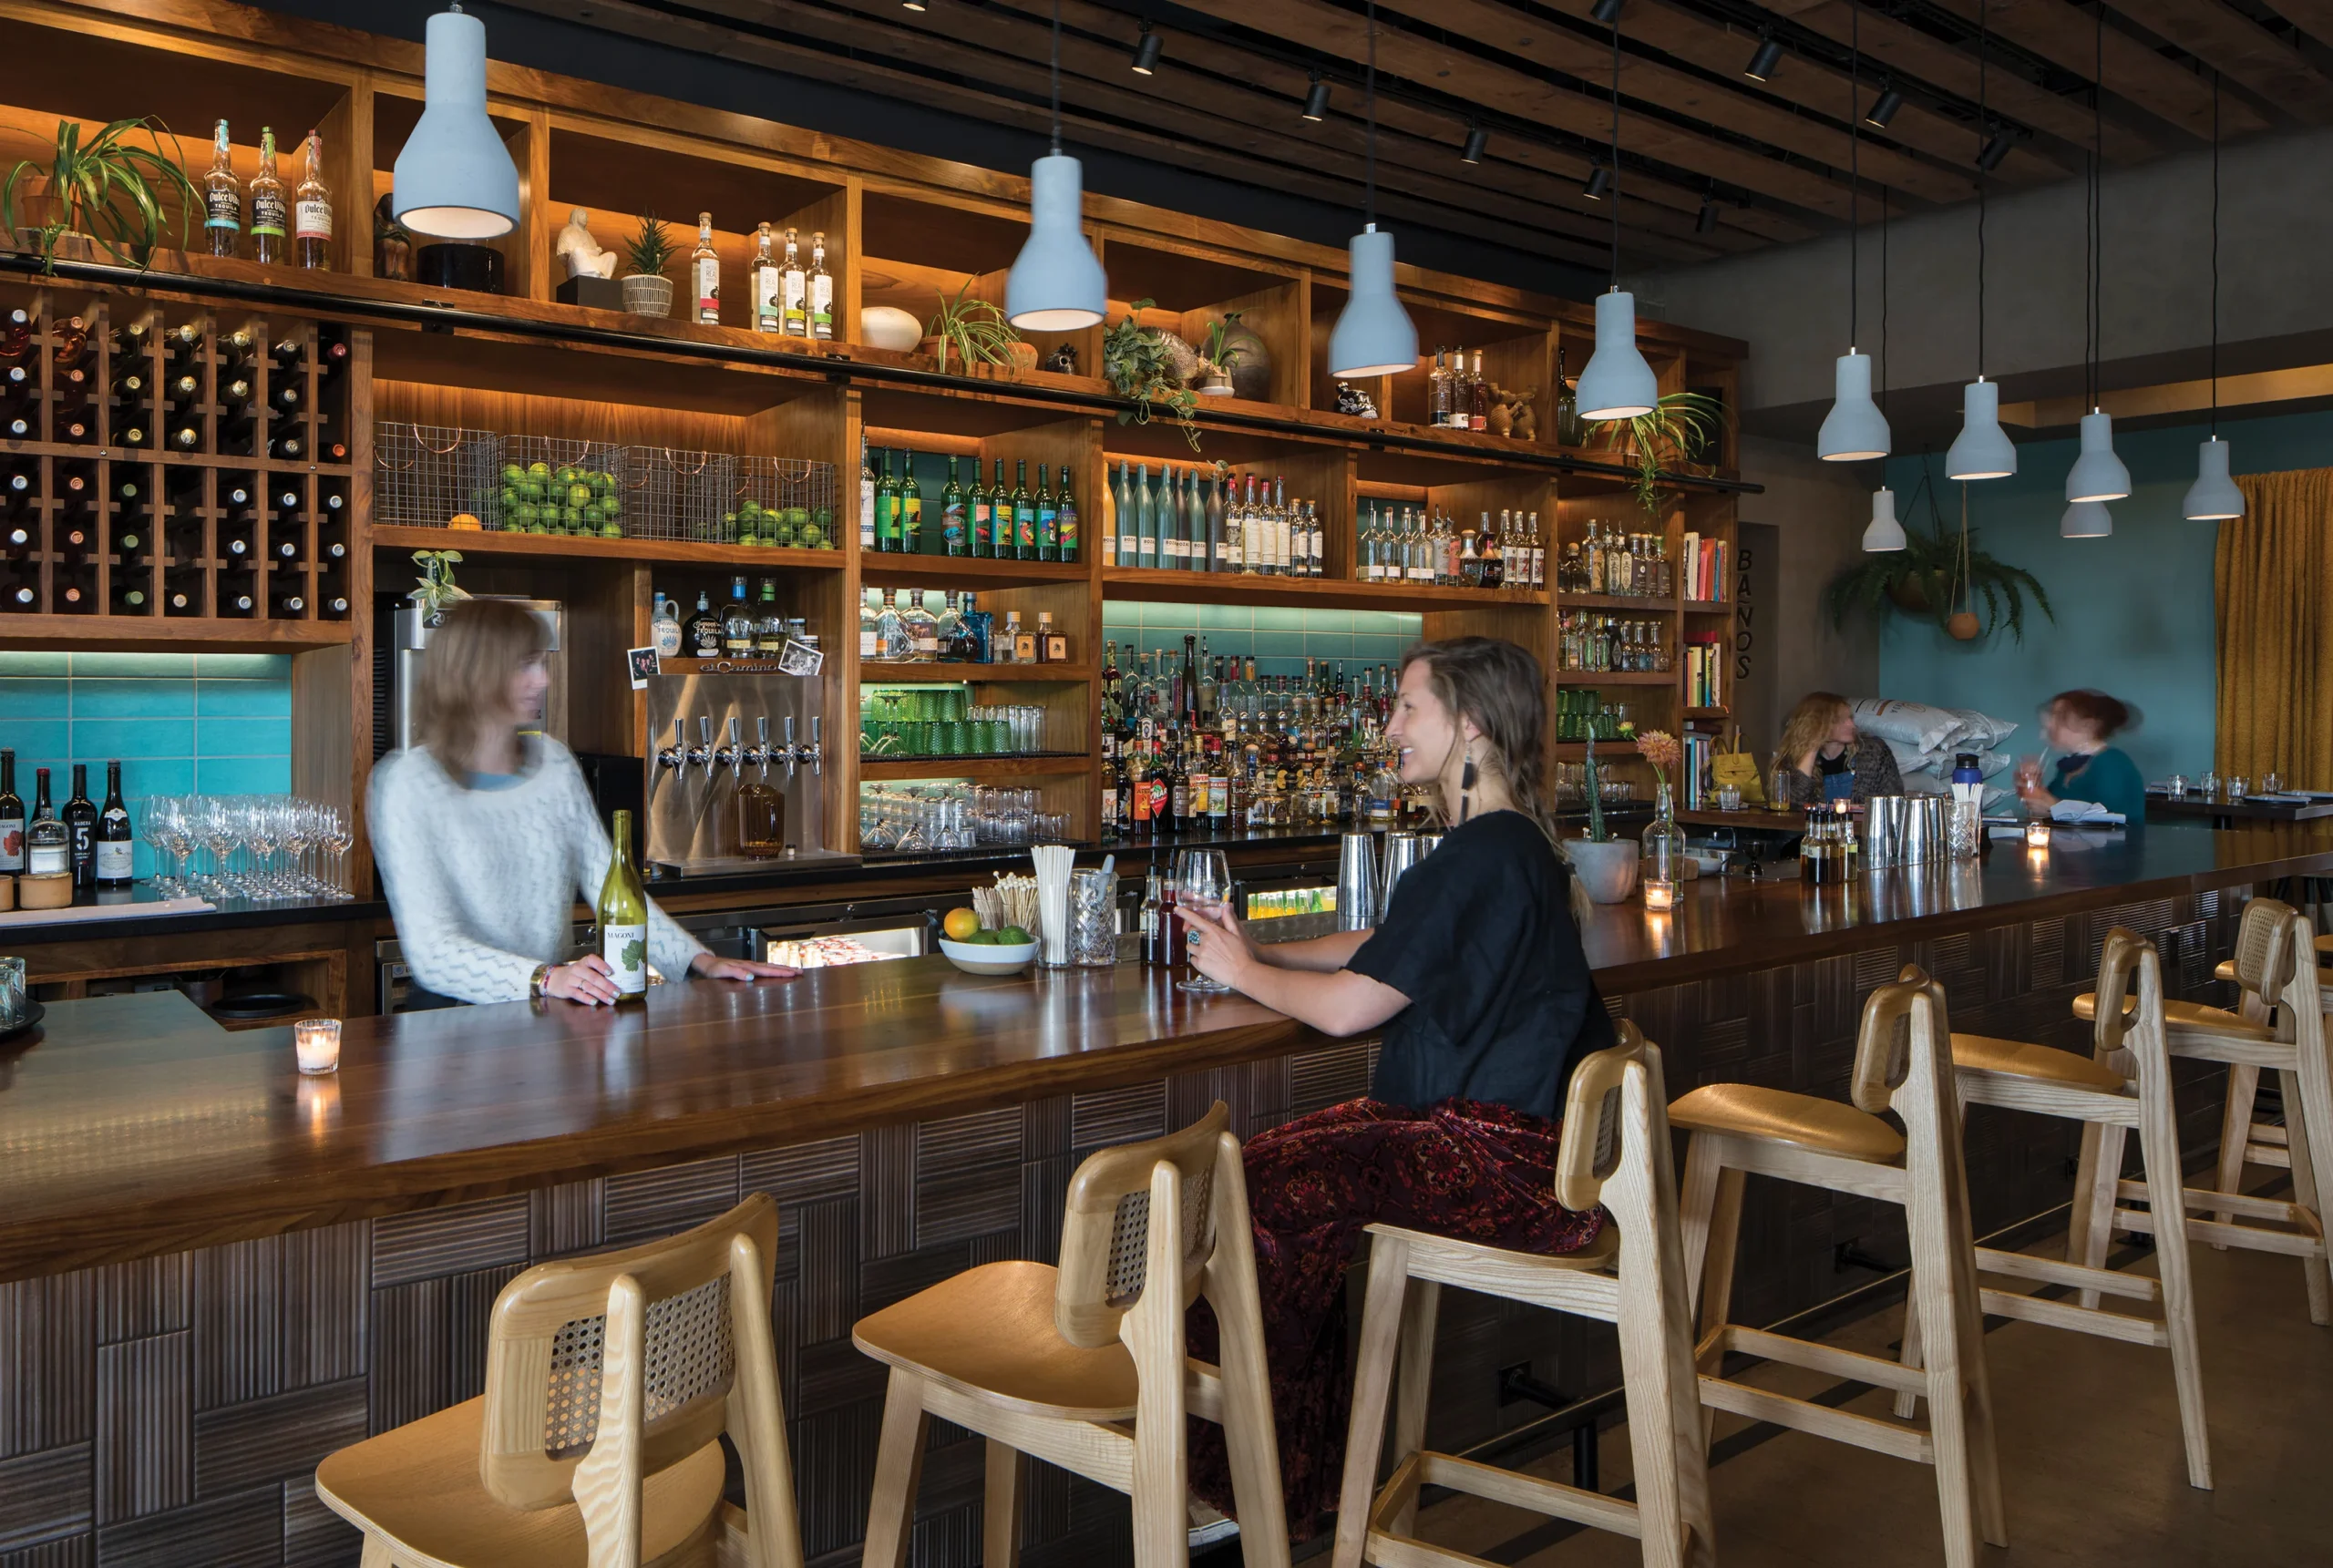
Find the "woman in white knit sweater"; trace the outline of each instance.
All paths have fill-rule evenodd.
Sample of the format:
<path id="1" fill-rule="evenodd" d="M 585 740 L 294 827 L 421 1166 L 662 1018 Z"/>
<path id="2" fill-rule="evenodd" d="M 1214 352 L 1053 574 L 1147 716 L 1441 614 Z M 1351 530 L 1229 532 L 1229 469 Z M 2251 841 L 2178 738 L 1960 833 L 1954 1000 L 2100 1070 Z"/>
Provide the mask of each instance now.
<path id="1" fill-rule="evenodd" d="M 418 744 L 382 758 L 373 772 L 367 809 L 375 855 L 418 994 L 409 1008 L 555 997 L 587 1004 L 612 1004 L 618 997 L 611 968 L 598 954 L 557 963 L 570 945 L 572 903 L 596 903 L 612 850 L 571 753 L 548 736 L 522 742 L 520 727 L 538 717 L 548 684 L 542 630 L 530 613 L 506 600 L 474 599 L 457 603 L 436 628 L 416 683 Z M 650 960 L 671 979 L 694 974 L 731 980 L 792 977 L 793 968 L 713 956 L 651 902 Z"/>

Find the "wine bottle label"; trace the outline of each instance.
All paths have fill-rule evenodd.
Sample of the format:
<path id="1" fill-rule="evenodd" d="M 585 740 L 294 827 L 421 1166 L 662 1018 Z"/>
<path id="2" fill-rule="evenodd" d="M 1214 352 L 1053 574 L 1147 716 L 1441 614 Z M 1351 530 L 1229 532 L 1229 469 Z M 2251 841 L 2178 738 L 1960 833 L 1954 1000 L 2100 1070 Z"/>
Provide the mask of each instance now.
<path id="1" fill-rule="evenodd" d="M 862 628 L 860 634 L 860 659 L 867 661 L 872 661 L 876 658 L 878 647 L 877 631 L 870 626 Z"/>
<path id="2" fill-rule="evenodd" d="M 832 310 L 833 282 L 830 275 L 820 274 L 809 278 L 808 301 L 808 313 L 813 336 L 824 339 L 831 337 L 833 314 Z"/>
<path id="3" fill-rule="evenodd" d="M 280 193 L 253 192 L 251 205 L 252 232 L 256 236 L 283 237 L 286 231 L 285 200 Z"/>
<path id="4" fill-rule="evenodd" d="M 1170 536 L 1163 541 L 1165 558 L 1176 561 L 1187 561 L 1188 557 L 1188 542 L 1178 537 Z"/>
<path id="5" fill-rule="evenodd" d="M 966 542 L 965 525 L 965 508 L 961 502 L 943 505 L 941 517 L 943 543 L 950 554 L 961 554 Z"/>
<path id="6" fill-rule="evenodd" d="M 754 273 L 755 329 L 766 333 L 781 332 L 783 306 L 780 302 L 780 273 L 776 268 L 757 267 Z"/>
<path id="7" fill-rule="evenodd" d="M 294 214 L 296 238 L 329 241 L 333 233 L 333 210 L 328 201 L 309 200 L 296 201 Z"/>
<path id="8" fill-rule="evenodd" d="M 785 332 L 789 335 L 804 336 L 807 319 L 805 274 L 798 271 L 782 273 L 782 304 Z"/>
<path id="9" fill-rule="evenodd" d="M 1059 510 L 1055 518 L 1056 537 L 1061 560 L 1073 562 L 1077 559 L 1079 543 L 1079 524 L 1078 514 L 1073 506 L 1064 505 Z"/>
<path id="10" fill-rule="evenodd" d="M 239 191 L 223 189 L 211 191 L 207 194 L 205 229 L 240 232 L 242 226 L 242 203 Z"/>
<path id="11" fill-rule="evenodd" d="M 128 881 L 132 875 L 132 843 L 125 841 L 99 841 L 96 847 L 96 876 L 102 881 Z"/>
<path id="12" fill-rule="evenodd" d="M 24 870 L 25 835 L 23 818 L 17 817 L 0 821 L 0 872 L 15 873 Z"/>
<path id="13" fill-rule="evenodd" d="M 719 265 L 717 258 L 709 257 L 696 261 L 692 269 L 695 292 L 697 319 L 701 323 L 717 324 L 719 321 Z"/>
<path id="14" fill-rule="evenodd" d="M 646 924 L 609 924 L 601 926 L 601 956 L 613 972 L 612 978 L 620 995 L 642 995 L 647 988 Z"/>
<path id="15" fill-rule="evenodd" d="M 901 507 L 900 531 L 902 538 L 915 538 L 920 540 L 921 522 L 921 497 L 910 496 L 902 498 Z"/>
<path id="16" fill-rule="evenodd" d="M 1035 549 L 1037 542 L 1036 516 L 1033 507 L 1023 508 L 1016 507 L 1015 520 L 1018 541 L 1024 559 L 1028 559 Z"/>

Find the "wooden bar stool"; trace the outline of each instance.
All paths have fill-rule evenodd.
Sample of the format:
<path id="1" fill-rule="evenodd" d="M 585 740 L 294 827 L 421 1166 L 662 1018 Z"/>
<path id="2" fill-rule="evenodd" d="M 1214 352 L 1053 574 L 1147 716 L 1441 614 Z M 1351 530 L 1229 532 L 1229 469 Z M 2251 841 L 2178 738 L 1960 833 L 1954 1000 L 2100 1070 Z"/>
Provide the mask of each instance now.
<path id="1" fill-rule="evenodd" d="M 1716 1560 L 1691 1356 L 1688 1298 L 1660 1055 L 1630 1022 L 1619 1022 L 1619 1044 L 1581 1061 L 1569 1081 L 1555 1182 L 1558 1202 L 1578 1212 L 1603 1204 L 1611 1219 L 1596 1244 L 1576 1255 L 1543 1255 L 1373 1224 L 1367 1292 L 1332 1568 L 1476 1566 L 1476 1560 L 1412 1537 L 1420 1486 L 1439 1485 L 1640 1539 L 1643 1563 L 1661 1568 L 1711 1568 Z M 1438 1294 L 1444 1284 L 1619 1325 L 1637 1502 L 1422 1450 Z M 1372 1484 L 1396 1385 L 1394 1471 L 1372 1502 Z"/>
<path id="2" fill-rule="evenodd" d="M 1219 1101 L 1199 1123 L 1160 1139 L 1102 1150 L 1084 1161 L 1070 1181 L 1059 1266 L 1007 1261 L 975 1267 L 858 1321 L 852 1336 L 859 1349 L 890 1367 L 863 1562 L 867 1568 L 905 1568 L 928 1419 L 937 1415 L 988 1438 L 984 1568 L 1010 1568 L 1016 1562 L 1023 1455 L 1033 1455 L 1132 1496 L 1136 1564 L 1154 1568 L 1187 1562 L 1187 1414 L 1224 1426 L 1245 1560 L 1250 1568 L 1287 1568 L 1289 1553 L 1240 1147 Z M 1218 1368 L 1186 1358 L 1184 1313 L 1203 1294 L 1218 1321 L 1223 1362 Z"/>
<path id="3" fill-rule="evenodd" d="M 2105 938 L 2097 984 L 2093 1052 L 2089 1056 L 2034 1044 L 1954 1032 L 1949 1041 L 1961 1101 L 2081 1122 L 2086 1127 L 2077 1194 L 2092 1191 L 2095 1170 L 2119 1170 L 2123 1138 L 2138 1132 L 2144 1180 L 2137 1185 L 2154 1209 L 2178 1209 L 2184 1181 L 2164 1033 L 2162 965 L 2154 946 L 2130 930 L 2115 927 Z M 2184 1235 L 2158 1247 L 2159 1279 L 2104 1268 L 2106 1230 L 2079 1224 L 2070 1228 L 2068 1262 L 1981 1247 L 1975 1249 L 1977 1268 L 2082 1291 L 2080 1305 L 1987 1288 L 1979 1294 L 1983 1312 L 2053 1327 L 2168 1349 L 2173 1365 L 2191 1486 L 2208 1491 L 2212 1485 L 2189 1258 Z M 2100 1294 L 2162 1303 L 2163 1320 L 2097 1309 Z M 1920 1363 L 1919 1316 L 1908 1311 L 1902 1358 L 1907 1367 Z M 1897 1415 L 1912 1416 L 1916 1395 L 1898 1395 Z"/>
<path id="4" fill-rule="evenodd" d="M 724 1216 L 679 1235 L 617 1252 L 540 1265 L 506 1286 L 491 1311 L 486 1394 L 331 1454 L 315 1471 L 317 1497 L 365 1532 L 364 1568 L 620 1568 L 734 1561 L 755 1568 L 800 1568 L 802 1558 L 769 1317 L 779 1213 L 771 1197 L 757 1194 Z M 742 1462 L 748 1508 L 743 1515 L 723 1501 L 725 1431 Z"/>
<path id="5" fill-rule="evenodd" d="M 1849 1105 L 1782 1090 L 1739 1084 L 1706 1084 L 1670 1106 L 1671 1124 L 1691 1131 L 1680 1214 L 1688 1280 L 1700 1291 L 1699 1389 L 1703 1405 L 1934 1466 L 1949 1568 L 1974 1568 L 1978 1539 L 2007 1545 L 1946 1009 L 1942 988 L 1911 966 L 1902 979 L 1874 990 L 1862 1013 Z M 1911 1244 L 1912 1303 L 1927 1351 L 1925 1369 L 1727 1321 L 1744 1178 L 1753 1173 L 1904 1205 Z M 1927 1430 L 1799 1399 L 1717 1376 L 1728 1351 L 1738 1351 L 1928 1399 Z M 1899 1136 L 1876 1112 L 1892 1109 L 1906 1127 Z"/>
<path id="6" fill-rule="evenodd" d="M 2323 991 L 2313 964 L 2296 960 L 2314 949 L 2308 921 L 2284 905 L 2281 930 L 2266 948 L 2280 963 L 2269 998 L 2276 1009 L 2271 1036 L 2165 1029 L 2169 1054 L 2282 1074 L 2294 1191 L 2291 1199 L 2265 1199 L 2225 1190 L 2187 1188 L 2182 1194 L 2185 1233 L 2190 1240 L 2301 1257 L 2313 1323 L 2325 1324 L 2333 1281 L 2316 1172 L 2333 1172 L 2333 1055 L 2329 1055 Z M 2144 1184 L 2120 1179 L 2121 1135 L 2116 1129 L 2102 1129 L 2100 1149 L 2075 1199 L 2091 1254 L 2101 1256 L 2114 1229 L 2159 1234 L 2155 1213 L 2119 1207 L 2121 1203 L 2148 1196 Z M 2236 965 L 2246 966 L 2242 927 Z"/>

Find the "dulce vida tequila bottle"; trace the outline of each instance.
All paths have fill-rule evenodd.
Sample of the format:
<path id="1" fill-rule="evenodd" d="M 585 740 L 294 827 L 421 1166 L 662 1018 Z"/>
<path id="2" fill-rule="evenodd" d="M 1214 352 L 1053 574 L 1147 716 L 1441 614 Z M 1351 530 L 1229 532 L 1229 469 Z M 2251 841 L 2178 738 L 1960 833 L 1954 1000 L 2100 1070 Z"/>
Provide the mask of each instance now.
<path id="1" fill-rule="evenodd" d="M 304 168 L 293 207 L 294 261 L 298 267 L 314 270 L 329 270 L 333 221 L 333 211 L 329 190 L 322 177 L 323 157 L 320 132 L 312 128 L 305 144 Z"/>
<path id="2" fill-rule="evenodd" d="M 285 189 L 277 169 L 277 156 L 272 128 L 263 128 L 260 165 L 250 187 L 252 258 L 262 264 L 280 264 L 285 261 L 288 211 Z"/>
<path id="3" fill-rule="evenodd" d="M 710 212 L 702 212 L 700 216 L 698 242 L 692 255 L 690 274 L 693 289 L 694 321 L 704 324 L 718 324 L 720 321 L 720 261 L 713 242 L 713 227 Z"/>
<path id="4" fill-rule="evenodd" d="M 234 257 L 238 252 L 242 225 L 242 188 L 232 169 L 228 120 L 221 118 L 215 127 L 212 167 L 205 178 L 205 234 L 209 254 L 215 257 Z"/>

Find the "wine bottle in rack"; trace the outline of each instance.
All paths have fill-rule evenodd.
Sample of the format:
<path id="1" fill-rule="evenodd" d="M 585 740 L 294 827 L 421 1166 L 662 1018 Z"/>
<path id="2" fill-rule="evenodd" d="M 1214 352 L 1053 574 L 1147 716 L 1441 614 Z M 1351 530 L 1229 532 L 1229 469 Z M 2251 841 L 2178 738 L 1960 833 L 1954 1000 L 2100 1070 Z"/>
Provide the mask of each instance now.
<path id="1" fill-rule="evenodd" d="M 197 616 L 202 611 L 200 570 L 191 568 L 175 568 L 166 573 L 162 607 L 166 616 Z"/>
<path id="2" fill-rule="evenodd" d="M 232 563 L 249 563 L 254 560 L 252 515 L 247 512 L 234 515 L 221 520 L 219 526 L 217 539 L 218 555 L 222 561 Z"/>
<path id="3" fill-rule="evenodd" d="M 143 572 L 148 538 L 134 520 L 118 521 L 113 536 L 113 549 L 123 569 Z"/>
<path id="4" fill-rule="evenodd" d="M 141 616 L 149 613 L 145 577 L 128 578 L 118 569 L 113 579 L 114 610 L 115 614 Z"/>
<path id="5" fill-rule="evenodd" d="M 36 518 L 20 510 L 0 525 L 0 550 L 13 560 L 22 560 L 36 550 L 39 541 L 39 530 Z"/>
<path id="6" fill-rule="evenodd" d="M 26 386 L 0 384 L 0 437 L 11 440 L 39 439 L 38 410 L 36 402 Z"/>
<path id="7" fill-rule="evenodd" d="M 271 618 L 280 620 L 297 620 L 305 618 L 306 601 L 302 590 L 304 585 L 301 577 L 293 576 L 272 589 L 272 610 Z"/>
<path id="8" fill-rule="evenodd" d="M 143 448 L 149 445 L 149 433 L 142 423 L 117 423 L 113 434 L 113 444 L 126 448 Z"/>
<path id="9" fill-rule="evenodd" d="M 281 413 L 288 414 L 298 412 L 303 400 L 303 392 L 299 380 L 287 379 L 283 381 L 271 391 L 269 401 L 272 406 Z"/>
<path id="10" fill-rule="evenodd" d="M 55 610 L 61 613 L 94 613 L 96 607 L 93 575 L 85 568 L 77 568 L 66 562 L 53 563 L 52 579 L 54 586 Z"/>
<path id="11" fill-rule="evenodd" d="M 162 392 L 164 405 L 174 411 L 190 411 L 201 397 L 201 381 L 200 375 L 191 372 L 181 372 L 171 376 L 164 383 Z"/>
<path id="12" fill-rule="evenodd" d="M 326 483 L 319 485 L 319 505 L 327 515 L 335 515 L 342 513 L 345 505 L 345 496 L 336 484 Z"/>
<path id="13" fill-rule="evenodd" d="M 174 450 L 191 453 L 199 450 L 202 444 L 202 432 L 198 423 L 181 421 L 170 426 L 169 445 Z"/>
<path id="14" fill-rule="evenodd" d="M 195 365 L 202 337 L 199 323 L 188 323 L 168 330 L 163 333 L 162 340 L 167 364 L 173 374 L 190 370 Z"/>
<path id="15" fill-rule="evenodd" d="M 238 476 L 234 477 L 222 477 L 218 496 L 219 506 L 231 512 L 248 508 L 252 505 L 254 493 L 252 483 L 248 477 Z"/>
<path id="16" fill-rule="evenodd" d="M 142 497 L 143 488 L 136 478 L 125 477 L 115 480 L 114 496 L 117 510 L 134 509 Z M 125 474 L 136 473 L 125 466 Z"/>
<path id="17" fill-rule="evenodd" d="M 88 346 L 88 336 L 84 321 L 79 315 L 73 315 L 55 323 L 53 333 L 52 364 L 60 371 L 78 365 Z"/>
<path id="18" fill-rule="evenodd" d="M 349 600 L 344 596 L 333 594 L 323 599 L 319 609 L 323 618 L 329 620 L 345 620 L 349 613 Z"/>
<path id="19" fill-rule="evenodd" d="M 269 350 L 272 364 L 279 373 L 296 373 L 300 367 L 304 347 L 303 342 L 296 336 L 278 340 Z"/>
<path id="20" fill-rule="evenodd" d="M 14 613 L 36 613 L 40 607 L 39 569 L 38 563 L 28 560 L 12 560 L 0 567 L 0 611 Z"/>
<path id="21" fill-rule="evenodd" d="M 32 318 L 28 309 L 18 307 L 9 311 L 5 319 L 0 319 L 0 363 L 14 364 L 25 357 L 33 344 Z"/>
<path id="22" fill-rule="evenodd" d="M 297 479 L 284 479 L 280 481 L 281 487 L 270 497 L 270 505 L 279 522 L 298 522 L 303 510 L 303 498 Z"/>
<path id="23" fill-rule="evenodd" d="M 250 617 L 255 614 L 256 601 L 252 591 L 251 579 L 239 574 L 231 579 L 222 574 L 219 588 L 219 614 L 223 617 Z"/>
<path id="24" fill-rule="evenodd" d="M 255 362 L 259 336 L 247 325 L 222 335 L 218 341 L 218 355 L 222 367 L 231 367 L 240 373 L 248 373 Z"/>
<path id="25" fill-rule="evenodd" d="M 60 396 L 53 425 L 53 439 L 62 443 L 83 445 L 95 443 L 98 434 L 95 412 L 86 398 L 76 395 Z"/>
<path id="26" fill-rule="evenodd" d="M 303 530 L 296 519 L 279 519 L 271 531 L 270 553 L 277 562 L 287 565 L 300 561 L 303 552 L 303 544 L 300 536 Z M 283 531 L 288 520 L 291 532 Z"/>
<path id="27" fill-rule="evenodd" d="M 345 464 L 349 459 L 349 451 L 345 443 L 337 439 L 318 442 L 315 451 L 315 461 L 333 464 Z"/>
<path id="28" fill-rule="evenodd" d="M 22 459 L 0 467 L 0 507 L 11 511 L 16 510 L 31 498 L 37 475 L 36 463 L 31 459 Z"/>
<path id="29" fill-rule="evenodd" d="M 271 436 L 266 445 L 268 456 L 282 461 L 303 461 L 307 455 L 307 445 L 295 427 L 283 434 Z"/>
<path id="30" fill-rule="evenodd" d="M 36 387 L 36 381 L 29 367 L 20 363 L 5 364 L 5 369 L 0 369 L 0 393 L 20 397 L 31 395 Z"/>
<path id="31" fill-rule="evenodd" d="M 134 358 L 117 355 L 113 364 L 113 395 L 125 405 L 141 403 L 144 399 L 149 386 L 148 364 L 142 356 Z"/>
<path id="32" fill-rule="evenodd" d="M 143 318 L 111 328 L 108 336 L 109 348 L 116 360 L 142 360 L 147 353 L 152 333 L 150 322 Z"/>

